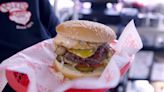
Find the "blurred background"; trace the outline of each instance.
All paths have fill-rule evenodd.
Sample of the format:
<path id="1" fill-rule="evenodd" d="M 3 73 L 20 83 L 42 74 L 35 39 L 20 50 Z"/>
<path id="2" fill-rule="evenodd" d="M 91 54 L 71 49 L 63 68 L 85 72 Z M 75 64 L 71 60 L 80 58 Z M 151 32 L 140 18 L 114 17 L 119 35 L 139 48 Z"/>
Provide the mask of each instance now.
<path id="1" fill-rule="evenodd" d="M 144 46 L 142 50 L 136 55 L 134 63 L 132 65 L 129 70 L 127 74 L 120 79 L 120 82 L 117 87 L 110 90 L 110 92 L 164 92 L 164 0 L 49 0 L 51 4 L 54 8 L 56 14 L 62 23 L 63 22 L 69 20 L 78 20 L 76 19 L 83 20 L 87 20 L 96 21 L 105 24 L 109 26 L 114 30 L 116 31 L 118 38 L 127 23 L 132 19 L 133 19 L 143 42 Z"/>

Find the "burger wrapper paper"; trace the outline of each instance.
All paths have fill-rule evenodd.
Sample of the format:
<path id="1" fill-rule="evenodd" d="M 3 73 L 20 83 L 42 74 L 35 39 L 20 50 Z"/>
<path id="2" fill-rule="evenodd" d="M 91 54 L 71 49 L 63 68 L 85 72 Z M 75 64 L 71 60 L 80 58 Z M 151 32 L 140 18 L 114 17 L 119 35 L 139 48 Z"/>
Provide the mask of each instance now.
<path id="1" fill-rule="evenodd" d="M 54 52 L 53 39 L 46 40 L 28 48 L 22 51 L 3 61 L 0 65 L 0 90 L 1 92 L 4 88 L 7 82 L 6 74 L 6 70 L 16 71 L 17 72 L 27 74 L 29 81 L 28 92 L 63 92 L 68 89 L 72 88 L 79 89 L 94 89 L 111 88 L 115 87 L 118 83 L 121 76 L 122 75 L 127 71 L 132 62 L 135 55 L 142 47 L 143 46 L 139 35 L 135 27 L 133 20 L 125 27 L 125 28 L 120 37 L 116 42 L 111 43 L 111 47 L 116 51 L 115 53 L 109 62 L 107 66 L 100 77 L 98 78 L 83 78 L 72 80 L 63 79 L 63 77 L 61 73 L 57 72 L 52 69 L 53 63 L 56 57 L 56 55 Z"/>

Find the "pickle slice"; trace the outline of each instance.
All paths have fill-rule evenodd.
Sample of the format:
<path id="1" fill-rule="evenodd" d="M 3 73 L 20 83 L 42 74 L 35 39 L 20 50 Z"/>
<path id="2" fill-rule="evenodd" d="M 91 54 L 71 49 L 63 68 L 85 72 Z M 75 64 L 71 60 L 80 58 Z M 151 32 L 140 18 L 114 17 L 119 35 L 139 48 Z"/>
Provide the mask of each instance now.
<path id="1" fill-rule="evenodd" d="M 81 72 L 91 72 L 95 69 L 94 68 L 86 65 L 81 65 L 79 64 L 74 67 Z"/>

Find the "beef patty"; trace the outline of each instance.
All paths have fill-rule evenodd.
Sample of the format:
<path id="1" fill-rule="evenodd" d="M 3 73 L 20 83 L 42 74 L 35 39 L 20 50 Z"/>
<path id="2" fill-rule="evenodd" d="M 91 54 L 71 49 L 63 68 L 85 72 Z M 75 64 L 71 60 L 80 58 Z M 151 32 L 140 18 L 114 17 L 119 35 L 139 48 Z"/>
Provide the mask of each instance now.
<path id="1" fill-rule="evenodd" d="M 70 61 L 80 64 L 85 64 L 93 66 L 92 65 L 100 64 L 103 60 L 107 58 L 108 54 L 109 53 L 113 54 L 114 52 L 108 44 L 101 44 L 103 45 L 99 46 L 95 53 L 91 56 L 87 58 L 82 58 L 72 53 L 67 51 L 64 55 L 64 59 L 65 58 Z"/>

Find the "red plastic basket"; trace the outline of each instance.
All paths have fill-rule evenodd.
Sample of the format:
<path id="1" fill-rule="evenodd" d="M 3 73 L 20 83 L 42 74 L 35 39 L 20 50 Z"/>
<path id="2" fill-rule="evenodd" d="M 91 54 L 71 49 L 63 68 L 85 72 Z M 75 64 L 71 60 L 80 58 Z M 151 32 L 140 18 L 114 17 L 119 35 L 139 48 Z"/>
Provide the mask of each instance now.
<path id="1" fill-rule="evenodd" d="M 29 80 L 27 76 L 27 75 L 12 71 L 7 70 L 6 72 L 6 76 L 8 81 L 8 84 L 17 92 L 26 92 L 28 86 Z"/>
<path id="2" fill-rule="evenodd" d="M 27 90 L 28 85 L 29 81 L 28 77 L 27 76 L 27 75 L 12 71 L 7 70 L 6 72 L 6 76 L 9 84 L 15 91 L 20 92 L 26 92 Z M 108 90 L 106 89 L 70 89 L 65 92 L 105 92 Z"/>

